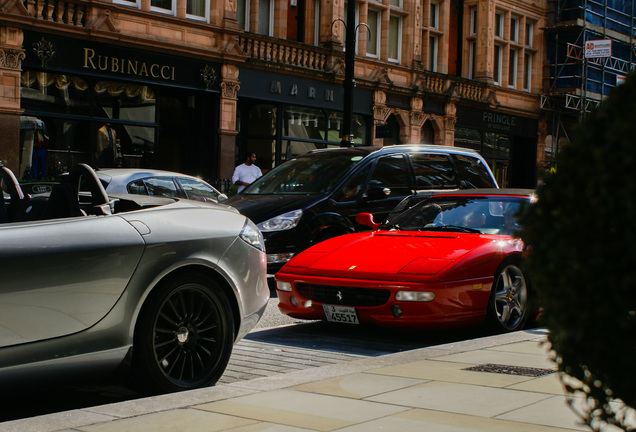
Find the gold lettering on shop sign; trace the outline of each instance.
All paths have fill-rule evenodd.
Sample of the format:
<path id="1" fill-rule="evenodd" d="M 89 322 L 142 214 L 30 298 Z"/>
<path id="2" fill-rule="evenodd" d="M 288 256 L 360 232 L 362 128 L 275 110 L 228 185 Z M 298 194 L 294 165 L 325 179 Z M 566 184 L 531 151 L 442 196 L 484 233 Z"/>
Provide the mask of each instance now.
<path id="1" fill-rule="evenodd" d="M 94 49 L 88 48 L 84 48 L 84 57 L 83 68 L 88 69 L 104 71 L 126 75 L 149 77 L 171 81 L 175 81 L 175 67 L 166 65 L 161 65 L 156 63 L 148 64 L 142 61 L 123 58 L 118 58 L 97 54 Z"/>

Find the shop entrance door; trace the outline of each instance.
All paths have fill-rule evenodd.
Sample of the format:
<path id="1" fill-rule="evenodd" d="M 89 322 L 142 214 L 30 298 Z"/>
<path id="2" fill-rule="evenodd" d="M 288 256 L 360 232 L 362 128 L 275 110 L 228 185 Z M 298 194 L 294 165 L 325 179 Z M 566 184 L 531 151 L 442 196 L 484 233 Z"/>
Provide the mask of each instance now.
<path id="1" fill-rule="evenodd" d="M 509 168 L 510 162 L 507 160 L 495 160 L 492 164 L 492 170 L 496 180 L 500 188 L 505 188 L 509 187 Z"/>

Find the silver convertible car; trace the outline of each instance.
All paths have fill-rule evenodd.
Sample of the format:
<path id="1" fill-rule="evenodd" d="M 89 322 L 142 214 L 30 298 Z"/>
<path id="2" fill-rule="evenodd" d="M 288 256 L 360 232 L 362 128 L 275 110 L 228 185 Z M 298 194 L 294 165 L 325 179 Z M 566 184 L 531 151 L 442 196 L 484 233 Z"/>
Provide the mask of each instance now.
<path id="1" fill-rule="evenodd" d="M 131 195 L 107 195 L 95 172 L 87 165 L 81 164 L 72 169 L 65 182 L 54 186 L 50 193 L 30 197 L 24 194 L 11 171 L 0 165 L 3 193 L 0 202 L 0 384 L 13 385 L 29 380 L 76 379 L 80 373 L 117 372 L 136 388 L 159 392 L 180 391 L 214 384 L 224 372 L 234 344 L 254 327 L 264 312 L 269 296 L 266 278 L 266 260 L 262 235 L 251 221 L 229 206 L 173 198 Z"/>
<path id="2" fill-rule="evenodd" d="M 152 169 L 108 168 L 106 169 L 98 169 L 96 173 L 107 193 L 125 193 L 145 195 L 177 197 L 210 202 L 220 202 L 226 200 L 228 197 L 209 184 L 197 177 L 174 172 Z"/>

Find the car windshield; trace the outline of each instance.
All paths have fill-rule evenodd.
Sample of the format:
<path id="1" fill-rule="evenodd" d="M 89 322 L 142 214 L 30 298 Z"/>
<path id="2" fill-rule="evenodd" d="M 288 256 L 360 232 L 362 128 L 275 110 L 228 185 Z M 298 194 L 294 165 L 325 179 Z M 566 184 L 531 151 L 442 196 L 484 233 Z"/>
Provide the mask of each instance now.
<path id="1" fill-rule="evenodd" d="M 516 219 L 521 207 L 531 201 L 526 197 L 504 197 L 500 196 L 484 197 L 471 197 L 459 196 L 457 197 L 434 197 L 411 206 L 403 202 L 403 212 L 394 212 L 381 226 L 379 230 L 421 231 L 441 231 L 512 235 L 520 229 Z"/>
<path id="2" fill-rule="evenodd" d="M 360 153 L 333 151 L 335 152 L 309 154 L 288 161 L 268 172 L 245 189 L 241 194 L 321 194 L 331 192 L 346 172 L 364 158 Z"/>

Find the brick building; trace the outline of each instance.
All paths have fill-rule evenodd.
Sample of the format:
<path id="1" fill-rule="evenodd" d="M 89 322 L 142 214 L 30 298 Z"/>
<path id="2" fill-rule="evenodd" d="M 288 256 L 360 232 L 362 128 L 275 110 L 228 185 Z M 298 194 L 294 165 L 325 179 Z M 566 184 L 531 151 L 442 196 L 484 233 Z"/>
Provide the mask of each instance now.
<path id="1" fill-rule="evenodd" d="M 346 7 L 345 0 L 5 0 L 0 5 L 0 159 L 22 177 L 45 177 L 78 162 L 107 165 L 100 157 L 104 147 L 118 140 L 123 153 L 122 166 L 162 168 L 210 178 L 228 178 L 247 152 L 256 151 L 263 172 L 310 149 L 341 145 Z M 361 145 L 390 145 L 400 143 L 430 143 L 476 148 L 487 159 L 502 186 L 534 187 L 537 176 L 537 161 L 542 161 L 546 128 L 539 111 L 547 0 L 357 0 L 355 9 L 357 26 L 353 118 L 354 143 Z"/>

